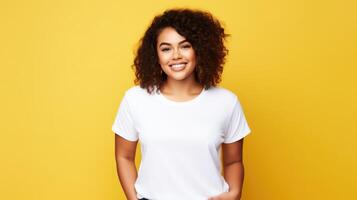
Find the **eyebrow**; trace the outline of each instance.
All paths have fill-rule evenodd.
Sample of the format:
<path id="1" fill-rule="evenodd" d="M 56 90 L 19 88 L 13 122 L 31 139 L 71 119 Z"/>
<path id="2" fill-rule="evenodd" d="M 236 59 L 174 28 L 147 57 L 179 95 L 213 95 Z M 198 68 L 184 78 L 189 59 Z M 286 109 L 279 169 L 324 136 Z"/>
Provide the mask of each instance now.
<path id="1" fill-rule="evenodd" d="M 163 45 L 172 45 L 169 43 L 164 42 L 160 43 L 159 47 Z M 186 38 L 185 40 L 180 41 L 179 44 L 186 42 L 188 42 Z"/>

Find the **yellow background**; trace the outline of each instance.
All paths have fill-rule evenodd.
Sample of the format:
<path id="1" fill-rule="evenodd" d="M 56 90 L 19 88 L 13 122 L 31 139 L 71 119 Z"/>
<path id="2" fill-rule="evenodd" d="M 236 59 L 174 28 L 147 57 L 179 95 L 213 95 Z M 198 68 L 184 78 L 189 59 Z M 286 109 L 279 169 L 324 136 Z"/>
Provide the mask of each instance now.
<path id="1" fill-rule="evenodd" d="M 243 200 L 278 200 L 357 199 L 356 183 L 357 179 L 356 107 L 357 97 L 356 49 L 357 19 L 355 3 L 351 1 L 300 1 L 296 0 L 204 1 L 115 1 L 111 0 L 81 1 L 72 0 L 50 1 L 5 0 L 0 2 L 0 7 L 1 127 L 0 199 L 53 200 L 72 200 L 125 199 L 115 171 L 114 138 L 111 128 L 115 115 L 124 91 L 133 85 L 134 74 L 131 68 L 135 46 L 153 17 L 167 8 L 178 7 L 198 8 L 208 10 L 221 20 L 232 37 L 228 41 L 229 55 L 220 86 L 226 87 L 238 95 L 253 133 L 246 138 L 244 146 L 245 178 Z M 137 168 L 140 161 L 140 146 L 137 147 Z"/>

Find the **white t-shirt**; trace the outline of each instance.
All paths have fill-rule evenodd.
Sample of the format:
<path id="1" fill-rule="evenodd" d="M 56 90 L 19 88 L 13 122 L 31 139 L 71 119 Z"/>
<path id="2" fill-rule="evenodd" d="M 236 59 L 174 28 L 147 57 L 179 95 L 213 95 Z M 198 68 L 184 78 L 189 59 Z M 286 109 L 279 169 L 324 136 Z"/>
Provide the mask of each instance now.
<path id="1" fill-rule="evenodd" d="M 114 122 L 112 127 L 112 131 L 129 141 L 140 141 L 142 158 L 138 173 L 138 177 L 135 183 L 135 188 L 138 198 L 147 198 L 151 200 L 204 200 L 229 190 L 229 186 L 221 174 L 221 143 L 232 143 L 241 139 L 250 133 L 250 129 L 248 125 L 238 98 L 234 93 L 220 86 L 203 89 L 201 93 L 193 99 L 181 102 L 171 100 L 159 93 L 150 94 L 144 89 L 137 85 L 132 87 L 127 90 L 121 102 Z"/>

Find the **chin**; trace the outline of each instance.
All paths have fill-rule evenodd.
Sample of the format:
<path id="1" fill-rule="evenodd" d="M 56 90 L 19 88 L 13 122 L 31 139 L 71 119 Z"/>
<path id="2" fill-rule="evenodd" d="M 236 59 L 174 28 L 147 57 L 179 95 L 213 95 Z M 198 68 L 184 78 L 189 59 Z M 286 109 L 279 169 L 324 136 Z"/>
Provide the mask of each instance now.
<path id="1" fill-rule="evenodd" d="M 190 76 L 179 76 L 175 75 L 177 76 L 170 76 L 170 78 L 178 81 L 184 80 L 188 78 Z"/>
<path id="2" fill-rule="evenodd" d="M 192 76 L 195 74 L 183 73 L 181 74 L 171 74 L 169 77 L 172 79 L 180 81 L 180 80 L 184 80 L 190 78 L 190 76 Z"/>

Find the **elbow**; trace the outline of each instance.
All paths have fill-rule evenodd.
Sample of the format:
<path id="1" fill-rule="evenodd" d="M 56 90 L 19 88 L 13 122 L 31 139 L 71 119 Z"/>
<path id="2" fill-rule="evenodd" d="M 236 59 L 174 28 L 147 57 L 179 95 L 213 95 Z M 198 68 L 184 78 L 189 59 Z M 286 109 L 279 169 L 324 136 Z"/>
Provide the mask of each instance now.
<path id="1" fill-rule="evenodd" d="M 116 155 L 116 162 L 118 163 L 122 161 L 127 162 L 135 162 L 135 156 L 128 156 Z"/>
<path id="2" fill-rule="evenodd" d="M 243 161 L 241 160 L 234 160 L 230 161 L 226 162 L 225 161 L 224 166 L 229 166 L 234 164 L 238 164 L 243 166 Z"/>

